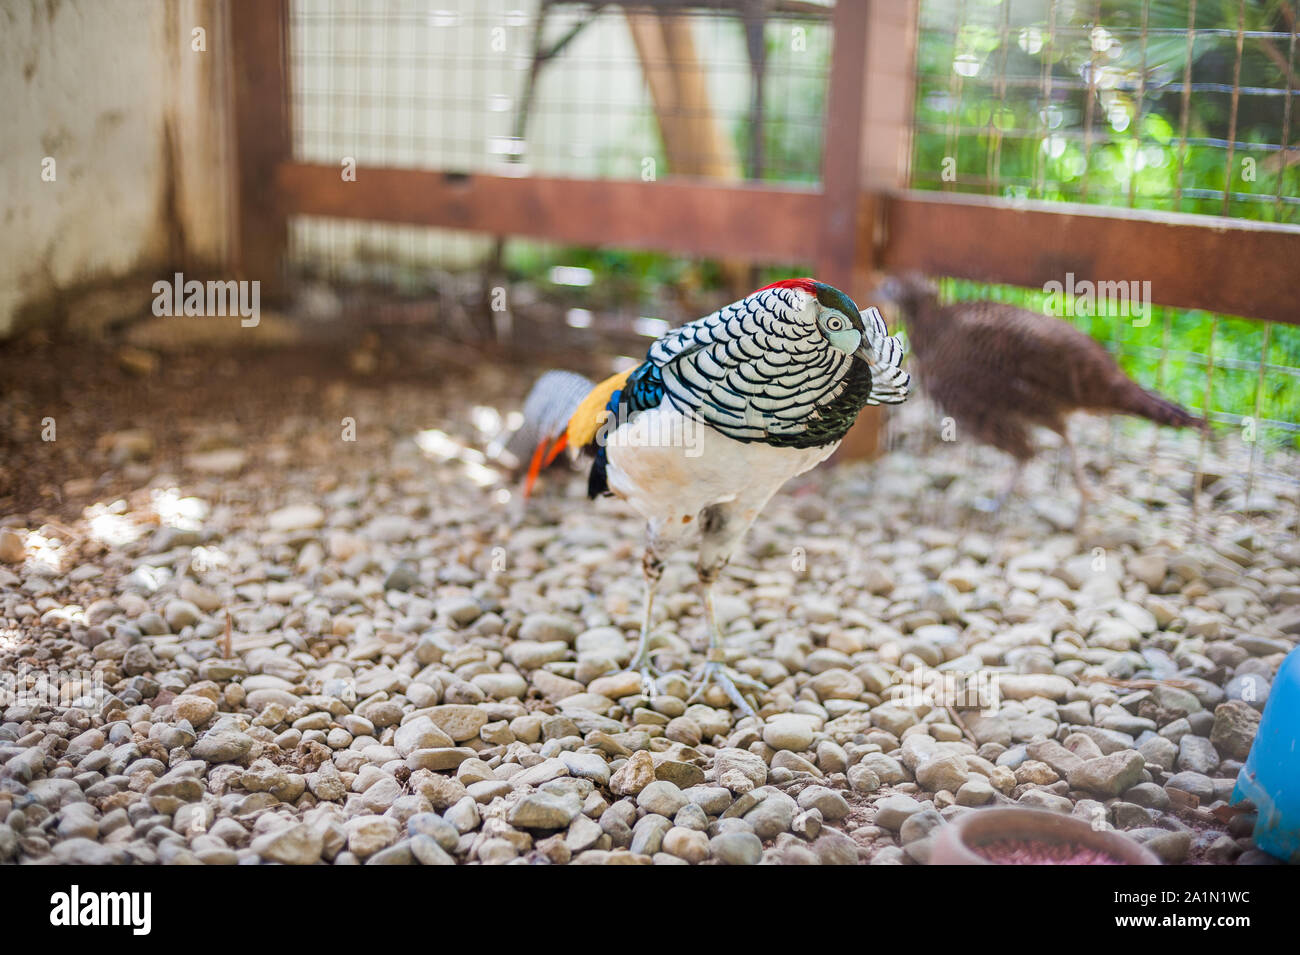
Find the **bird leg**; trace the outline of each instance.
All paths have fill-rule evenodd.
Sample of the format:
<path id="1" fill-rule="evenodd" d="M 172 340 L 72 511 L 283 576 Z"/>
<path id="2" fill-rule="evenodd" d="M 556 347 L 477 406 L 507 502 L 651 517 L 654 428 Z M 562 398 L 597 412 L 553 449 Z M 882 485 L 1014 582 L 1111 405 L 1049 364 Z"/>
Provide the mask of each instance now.
<path id="1" fill-rule="evenodd" d="M 721 687 L 735 707 L 745 715 L 757 718 L 755 710 L 741 692 L 741 687 L 753 691 L 765 691 L 767 686 L 724 665 L 725 651 L 717 622 L 713 596 L 713 586 L 721 567 L 711 572 L 701 568 L 700 573 L 709 637 L 707 661 L 692 679 L 699 684 L 687 703 L 699 702 L 712 684 Z"/>
<path id="2" fill-rule="evenodd" d="M 1023 460 L 1017 459 L 1016 460 L 1007 483 L 996 499 L 996 509 L 1000 510 L 1018 486 L 1022 476 L 1025 464 Z"/>
<path id="3" fill-rule="evenodd" d="M 1082 529 L 1086 516 L 1088 504 L 1094 500 L 1094 495 L 1083 471 L 1082 463 L 1075 446 L 1070 436 L 1068 427 L 1064 427 L 1061 431 L 1064 444 L 1070 459 L 1075 481 L 1080 495 L 1080 501 L 1078 513 L 1076 520 L 1076 533 Z"/>
<path id="4" fill-rule="evenodd" d="M 655 592 L 662 574 L 663 563 L 652 547 L 647 547 L 643 559 L 643 573 L 645 581 L 644 605 L 640 637 L 631 668 L 638 671 L 641 675 L 643 694 L 653 698 L 655 689 L 654 680 L 660 673 L 652 664 L 649 644 L 652 622 L 652 615 Z"/>
<path id="5" fill-rule="evenodd" d="M 994 498 L 979 498 L 974 503 L 975 509 L 990 513 L 999 513 L 1018 485 L 1022 476 L 1025 462 L 1017 457 L 1014 464 L 1008 480 L 1001 492 Z"/>

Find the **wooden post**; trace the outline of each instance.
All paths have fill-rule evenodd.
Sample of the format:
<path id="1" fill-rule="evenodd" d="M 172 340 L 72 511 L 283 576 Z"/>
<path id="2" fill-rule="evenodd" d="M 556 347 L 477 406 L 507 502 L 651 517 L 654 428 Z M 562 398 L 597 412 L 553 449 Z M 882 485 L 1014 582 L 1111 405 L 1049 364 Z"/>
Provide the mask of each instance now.
<path id="1" fill-rule="evenodd" d="M 727 180 L 741 179 L 740 163 L 730 138 L 713 114 L 707 83 L 707 72 L 696 51 L 689 17 L 627 11 L 626 19 L 641 62 L 662 135 L 671 173 L 675 175 L 704 176 Z"/>
<path id="2" fill-rule="evenodd" d="M 236 140 L 235 193 L 239 206 L 234 259 L 240 276 L 261 281 L 263 295 L 274 296 L 281 283 L 281 265 L 287 241 L 287 219 L 277 190 L 277 166 L 291 159 L 287 42 L 288 0 L 230 0 L 231 65 L 233 78 L 233 128 Z"/>
<path id="3" fill-rule="evenodd" d="M 918 0 L 838 0 L 833 11 L 833 45 L 823 169 L 824 229 L 818 260 L 819 279 L 834 285 L 865 306 L 874 281 L 877 192 L 906 186 L 910 156 L 918 9 Z M 866 408 L 835 456 L 841 459 L 868 458 L 879 453 L 880 408 Z"/>
<path id="4" fill-rule="evenodd" d="M 707 66 L 698 57 L 689 17 L 664 13 L 642 13 L 628 10 L 625 15 L 645 76 L 658 122 L 670 171 L 673 176 L 700 176 L 735 182 L 743 178 L 741 164 L 729 134 L 713 112 L 707 81 Z M 719 265 L 732 294 L 743 295 L 749 291 L 750 268 L 748 262 L 724 259 Z"/>

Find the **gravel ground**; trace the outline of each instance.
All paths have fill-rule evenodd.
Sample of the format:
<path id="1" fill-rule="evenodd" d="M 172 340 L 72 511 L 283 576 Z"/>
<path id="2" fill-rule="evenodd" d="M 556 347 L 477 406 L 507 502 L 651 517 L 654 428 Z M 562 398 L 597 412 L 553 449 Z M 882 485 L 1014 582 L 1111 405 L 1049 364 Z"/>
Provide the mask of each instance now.
<path id="1" fill-rule="evenodd" d="M 1210 451 L 1210 506 L 1194 526 L 1187 496 L 1197 444 L 1168 435 L 1153 465 L 1149 434 L 1086 428 L 1081 443 L 1090 461 L 1108 461 L 1101 500 L 1081 537 L 1072 532 L 1074 492 L 1049 453 L 1028 470 L 1023 498 L 989 517 L 967 503 L 999 487 L 1006 464 L 994 455 L 916 437 L 937 430 L 933 411 L 917 400 L 893 423 L 897 449 L 876 463 L 823 468 L 787 488 L 766 510 L 718 588 L 732 665 L 772 688 L 758 700 L 762 722 L 740 718 L 720 695 L 690 706 L 685 677 L 666 675 L 650 699 L 626 670 L 639 626 L 641 525 L 618 501 L 583 501 L 581 479 L 553 473 L 526 514 L 479 452 L 529 378 L 490 367 L 380 385 L 298 359 L 296 366 L 250 359 L 206 375 L 207 360 L 168 360 L 147 387 L 110 375 L 54 395 L 32 382 L 4 399 L 7 420 L 38 421 L 51 401 L 68 405 L 59 448 L 26 448 L 9 462 L 8 515 L 0 525 L 0 730 L 0 861 L 109 863 L 558 864 L 924 864 L 936 827 L 976 806 L 1017 803 L 1072 814 L 1131 833 L 1168 862 L 1267 863 L 1248 838 L 1254 815 L 1223 811 L 1278 665 L 1300 636 L 1300 565 L 1294 488 L 1253 499 L 1250 517 L 1240 516 L 1242 480 Z M 656 630 L 661 664 L 699 665 L 706 639 L 690 552 L 667 564 Z M 908 693 L 932 667 L 946 674 L 981 674 L 1001 703 L 982 711 L 968 693 L 955 708 Z"/>

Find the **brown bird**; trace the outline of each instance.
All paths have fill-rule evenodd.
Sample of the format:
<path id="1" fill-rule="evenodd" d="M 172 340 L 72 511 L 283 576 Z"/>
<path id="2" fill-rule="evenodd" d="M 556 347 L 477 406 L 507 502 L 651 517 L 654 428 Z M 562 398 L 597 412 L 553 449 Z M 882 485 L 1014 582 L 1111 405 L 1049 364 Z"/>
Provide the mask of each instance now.
<path id="1" fill-rule="evenodd" d="M 1015 486 L 1025 463 L 1036 453 L 1029 433 L 1032 425 L 1047 427 L 1062 436 L 1081 496 L 1078 520 L 1082 522 L 1091 493 L 1067 427 L 1067 415 L 1076 411 L 1129 414 L 1174 427 L 1206 427 L 1206 422 L 1156 393 L 1144 389 L 1125 374 L 1102 345 L 1067 322 L 1014 306 L 988 301 L 972 301 L 940 306 L 935 285 L 923 276 L 913 274 L 888 278 L 878 294 L 897 303 L 905 321 L 914 361 L 924 389 L 956 423 L 960 432 L 1008 453 L 1017 461 L 1010 482 L 995 504 L 999 507 Z"/>

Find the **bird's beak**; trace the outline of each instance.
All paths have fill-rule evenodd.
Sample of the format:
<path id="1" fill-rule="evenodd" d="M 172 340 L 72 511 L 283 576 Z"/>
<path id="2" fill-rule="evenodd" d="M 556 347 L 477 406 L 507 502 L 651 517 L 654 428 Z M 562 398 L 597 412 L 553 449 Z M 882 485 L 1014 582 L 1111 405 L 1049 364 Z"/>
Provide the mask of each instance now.
<path id="1" fill-rule="evenodd" d="M 873 369 L 878 365 L 870 350 L 868 345 L 864 342 L 854 353 L 855 357 L 865 362 L 869 367 Z"/>

